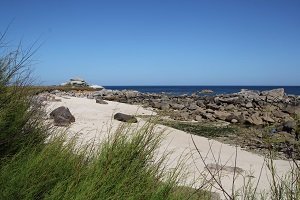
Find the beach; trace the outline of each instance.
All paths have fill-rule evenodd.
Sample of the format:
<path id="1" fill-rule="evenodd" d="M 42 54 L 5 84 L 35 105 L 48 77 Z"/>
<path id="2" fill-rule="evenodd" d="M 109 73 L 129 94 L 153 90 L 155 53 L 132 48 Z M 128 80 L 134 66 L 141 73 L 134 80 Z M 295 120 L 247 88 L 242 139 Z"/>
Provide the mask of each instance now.
<path id="1" fill-rule="evenodd" d="M 255 187 L 259 179 L 256 191 L 260 192 L 269 190 L 271 174 L 267 168 L 265 158 L 259 155 L 244 150 L 239 147 L 232 146 L 221 143 L 215 140 L 189 134 L 185 132 L 161 125 L 156 125 L 155 131 L 160 134 L 163 134 L 163 140 L 157 152 L 158 158 L 167 152 L 171 152 L 166 162 L 167 169 L 174 169 L 179 163 L 183 163 L 186 174 L 186 180 L 181 182 L 181 184 L 189 186 L 191 185 L 196 188 L 202 185 L 202 179 L 205 177 L 208 181 L 212 178 L 209 174 L 207 168 L 212 172 L 218 171 L 218 176 L 221 180 L 213 180 L 219 182 L 229 194 L 231 194 L 233 179 L 235 175 L 235 190 L 241 189 L 245 184 L 246 180 L 250 179 Z M 76 137 L 79 144 L 87 144 L 91 142 L 97 145 L 110 134 L 112 134 L 123 122 L 118 121 L 113 119 L 114 114 L 119 112 L 135 116 L 146 115 L 157 115 L 151 108 L 144 108 L 138 105 L 131 105 L 107 100 L 108 104 L 97 104 L 95 99 L 62 96 L 54 98 L 61 99 L 61 101 L 48 102 L 47 107 L 47 112 L 51 112 L 55 108 L 62 106 L 68 107 L 70 111 L 75 117 L 75 122 L 70 125 L 66 130 L 68 137 Z M 288 172 L 291 167 L 291 163 L 286 160 L 274 160 L 278 176 L 282 176 Z M 141 127 L 146 121 L 141 118 L 137 118 L 139 123 L 132 124 L 133 128 Z M 221 193 L 219 184 L 214 183 L 212 191 Z"/>

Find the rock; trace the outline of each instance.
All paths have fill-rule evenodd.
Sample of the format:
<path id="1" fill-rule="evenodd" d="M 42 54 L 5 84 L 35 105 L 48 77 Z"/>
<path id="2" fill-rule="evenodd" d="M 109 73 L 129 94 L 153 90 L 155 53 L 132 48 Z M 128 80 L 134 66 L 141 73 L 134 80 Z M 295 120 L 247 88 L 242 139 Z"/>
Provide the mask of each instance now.
<path id="1" fill-rule="evenodd" d="M 282 110 L 284 112 L 289 114 L 294 115 L 300 116 L 300 106 L 294 106 L 289 105 L 285 106 Z"/>
<path id="2" fill-rule="evenodd" d="M 110 94 L 106 96 L 103 96 L 104 101 L 105 100 L 112 101 L 116 101 L 118 99 L 116 95 Z"/>
<path id="3" fill-rule="evenodd" d="M 250 102 L 249 102 L 244 106 L 247 108 L 253 108 L 253 104 Z"/>
<path id="4" fill-rule="evenodd" d="M 273 118 L 272 119 L 268 113 L 265 113 L 262 117 L 263 121 L 270 123 L 275 123 L 275 120 Z"/>
<path id="5" fill-rule="evenodd" d="M 97 98 L 96 101 L 96 103 L 101 104 L 109 104 L 101 98 Z"/>
<path id="6" fill-rule="evenodd" d="M 228 104 L 230 105 L 225 106 L 225 110 L 235 110 L 237 108 L 232 104 Z"/>
<path id="7" fill-rule="evenodd" d="M 201 114 L 203 118 L 204 117 L 206 119 L 210 120 L 214 120 L 215 119 L 213 115 L 214 114 L 208 113 L 203 113 Z"/>
<path id="8" fill-rule="evenodd" d="M 231 123 L 238 123 L 238 120 L 237 119 L 233 119 L 232 118 Z"/>
<path id="9" fill-rule="evenodd" d="M 195 118 L 195 120 L 200 122 L 204 120 L 203 119 L 202 116 L 198 115 L 196 115 Z"/>
<path id="10" fill-rule="evenodd" d="M 263 125 L 263 121 L 261 117 L 260 118 L 259 113 L 254 113 L 256 114 L 252 114 L 250 117 L 246 118 L 245 122 L 250 124 L 260 126 L 258 125 Z"/>
<path id="11" fill-rule="evenodd" d="M 201 107 L 205 107 L 204 101 L 203 100 L 199 100 L 196 102 L 197 106 Z"/>
<path id="12" fill-rule="evenodd" d="M 189 113 L 187 112 L 181 112 L 180 115 L 181 120 L 186 121 L 190 120 L 189 119 Z"/>
<path id="13" fill-rule="evenodd" d="M 159 109 L 164 110 L 168 110 L 170 108 L 170 104 L 167 102 L 161 102 Z"/>
<path id="14" fill-rule="evenodd" d="M 152 100 L 150 103 L 150 105 L 154 108 L 161 108 L 161 103 L 156 100 Z"/>
<path id="15" fill-rule="evenodd" d="M 226 117 L 225 121 L 229 122 L 233 122 L 234 123 L 233 121 L 237 121 L 235 123 L 239 122 L 240 120 L 240 114 L 234 113 L 232 113 Z"/>
<path id="16" fill-rule="evenodd" d="M 283 126 L 282 130 L 288 132 L 288 133 L 292 133 L 293 129 L 294 131 L 296 127 L 297 126 L 295 121 L 288 121 L 286 122 L 285 122 L 282 124 Z"/>
<path id="17" fill-rule="evenodd" d="M 189 110 L 197 110 L 198 106 L 197 107 L 196 103 L 194 103 L 190 104 L 187 108 Z"/>
<path id="18" fill-rule="evenodd" d="M 238 93 L 237 94 L 245 98 L 250 100 L 257 99 L 259 96 L 259 91 L 244 89 L 240 89 L 242 90 Z"/>
<path id="19" fill-rule="evenodd" d="M 214 93 L 214 91 L 207 89 L 203 89 L 205 90 L 202 90 L 198 93 L 203 94 L 207 94 Z"/>
<path id="20" fill-rule="evenodd" d="M 114 119 L 119 121 L 133 123 L 137 123 L 137 120 L 134 116 L 121 113 L 117 113 L 114 115 Z"/>
<path id="21" fill-rule="evenodd" d="M 283 112 L 279 110 L 276 110 L 272 111 L 272 113 L 275 117 L 280 118 L 285 118 L 289 117 L 289 114 Z"/>
<path id="22" fill-rule="evenodd" d="M 182 110 L 185 106 L 181 104 L 176 103 L 172 103 L 170 104 L 171 108 L 172 108 L 176 110 Z"/>
<path id="23" fill-rule="evenodd" d="M 267 91 L 264 91 L 260 93 L 264 96 L 266 96 L 268 102 L 278 102 L 282 101 L 285 94 L 284 90 L 283 88 L 280 88 L 271 90 Z"/>
<path id="24" fill-rule="evenodd" d="M 215 111 L 214 114 L 215 118 L 225 121 L 226 120 L 228 116 L 232 115 L 231 114 L 225 111 Z"/>
<path id="25" fill-rule="evenodd" d="M 238 102 L 239 101 L 239 97 L 229 97 L 227 98 L 219 98 L 218 100 L 221 102 L 230 104 L 234 104 Z"/>
<path id="26" fill-rule="evenodd" d="M 136 97 L 140 94 L 138 93 L 140 92 L 131 90 L 126 90 L 122 92 L 124 93 L 124 94 L 127 99 Z"/>
<path id="27" fill-rule="evenodd" d="M 54 125 L 59 126 L 67 126 L 71 124 L 73 122 L 75 122 L 75 118 L 71 113 L 69 109 L 66 107 L 62 106 L 57 108 L 50 113 L 50 116 L 53 120 L 54 118 Z"/>
<path id="28" fill-rule="evenodd" d="M 210 103 L 212 104 L 207 104 L 207 108 L 214 110 L 218 110 L 219 108 L 220 107 L 215 104 Z"/>

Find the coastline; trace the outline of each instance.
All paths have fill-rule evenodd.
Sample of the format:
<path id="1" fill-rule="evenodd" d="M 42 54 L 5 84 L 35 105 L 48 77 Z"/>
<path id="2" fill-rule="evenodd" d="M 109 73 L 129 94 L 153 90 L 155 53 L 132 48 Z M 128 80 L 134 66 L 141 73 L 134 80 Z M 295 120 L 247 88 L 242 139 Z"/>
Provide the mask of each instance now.
<path id="1" fill-rule="evenodd" d="M 82 98 L 65 96 L 54 96 L 62 101 L 49 102 L 47 109 L 49 112 L 59 106 L 67 106 L 76 119 L 66 130 L 70 137 L 77 135 L 79 143 L 84 144 L 93 141 L 100 141 L 110 133 L 117 129 L 122 122 L 117 121 L 113 119 L 113 115 L 117 112 L 123 112 L 127 114 L 138 115 L 152 115 L 156 113 L 151 109 L 146 109 L 141 106 L 109 101 L 106 105 L 97 104 L 94 99 Z M 229 170 L 235 166 L 235 153 L 237 152 L 236 166 L 243 170 L 244 176 L 250 177 L 255 184 L 259 176 L 260 178 L 259 189 L 261 191 L 269 189 L 269 185 L 268 178 L 271 174 L 265 174 L 260 177 L 260 171 L 265 161 L 263 157 L 229 145 L 221 143 L 213 139 L 209 140 L 207 138 L 199 136 L 193 136 L 196 144 L 202 154 L 207 156 L 206 160 L 207 164 L 217 164 L 226 166 L 228 170 L 222 170 L 222 182 L 226 190 L 230 191 L 232 187 L 233 170 Z M 183 154 L 186 159 L 184 163 L 188 173 L 187 180 L 185 184 L 195 182 L 195 177 L 202 177 L 202 172 L 207 173 L 204 163 L 201 160 L 191 140 L 191 135 L 185 132 L 161 125 L 157 125 L 157 131 L 165 130 L 164 135 L 164 139 L 161 146 L 158 151 L 158 157 L 167 151 L 173 152 L 169 158 L 167 165 L 169 169 L 173 169 L 178 163 Z M 274 161 L 280 176 L 288 172 L 290 165 L 289 161 L 279 160 Z M 243 185 L 244 179 L 242 175 L 238 175 L 236 179 L 236 187 Z M 142 119 L 138 118 L 138 124 L 132 126 L 140 126 L 146 122 Z M 253 174 L 248 174 L 251 170 Z M 199 186 L 195 183 L 194 187 Z M 266 167 L 263 171 L 266 173 Z"/>

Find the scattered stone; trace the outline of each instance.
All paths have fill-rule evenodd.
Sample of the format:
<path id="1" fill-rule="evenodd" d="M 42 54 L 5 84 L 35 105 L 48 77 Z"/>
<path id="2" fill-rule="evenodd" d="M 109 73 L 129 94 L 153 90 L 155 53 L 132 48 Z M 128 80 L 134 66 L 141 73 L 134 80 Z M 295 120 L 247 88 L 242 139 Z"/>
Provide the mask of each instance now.
<path id="1" fill-rule="evenodd" d="M 121 113 L 117 113 L 114 115 L 114 119 L 119 121 L 131 123 L 137 123 L 137 120 L 134 116 Z"/>

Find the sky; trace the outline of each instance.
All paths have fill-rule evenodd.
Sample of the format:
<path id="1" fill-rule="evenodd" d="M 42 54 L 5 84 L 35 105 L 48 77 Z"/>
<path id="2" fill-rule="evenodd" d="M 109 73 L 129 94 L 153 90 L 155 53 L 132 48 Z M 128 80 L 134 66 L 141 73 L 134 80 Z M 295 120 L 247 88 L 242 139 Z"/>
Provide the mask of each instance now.
<path id="1" fill-rule="evenodd" d="M 34 75 L 39 84 L 49 85 L 62 83 L 73 77 L 81 77 L 90 83 L 102 85 L 300 85 L 300 1 L 296 0 L 192 0 L 94 0 L 77 1 L 73 0 L 25 0 L 1 0 L 0 23 L 0 33 L 9 25 L 6 39 L 12 47 L 22 41 L 23 48 L 28 48 L 35 43 L 39 47 L 33 58 Z"/>

